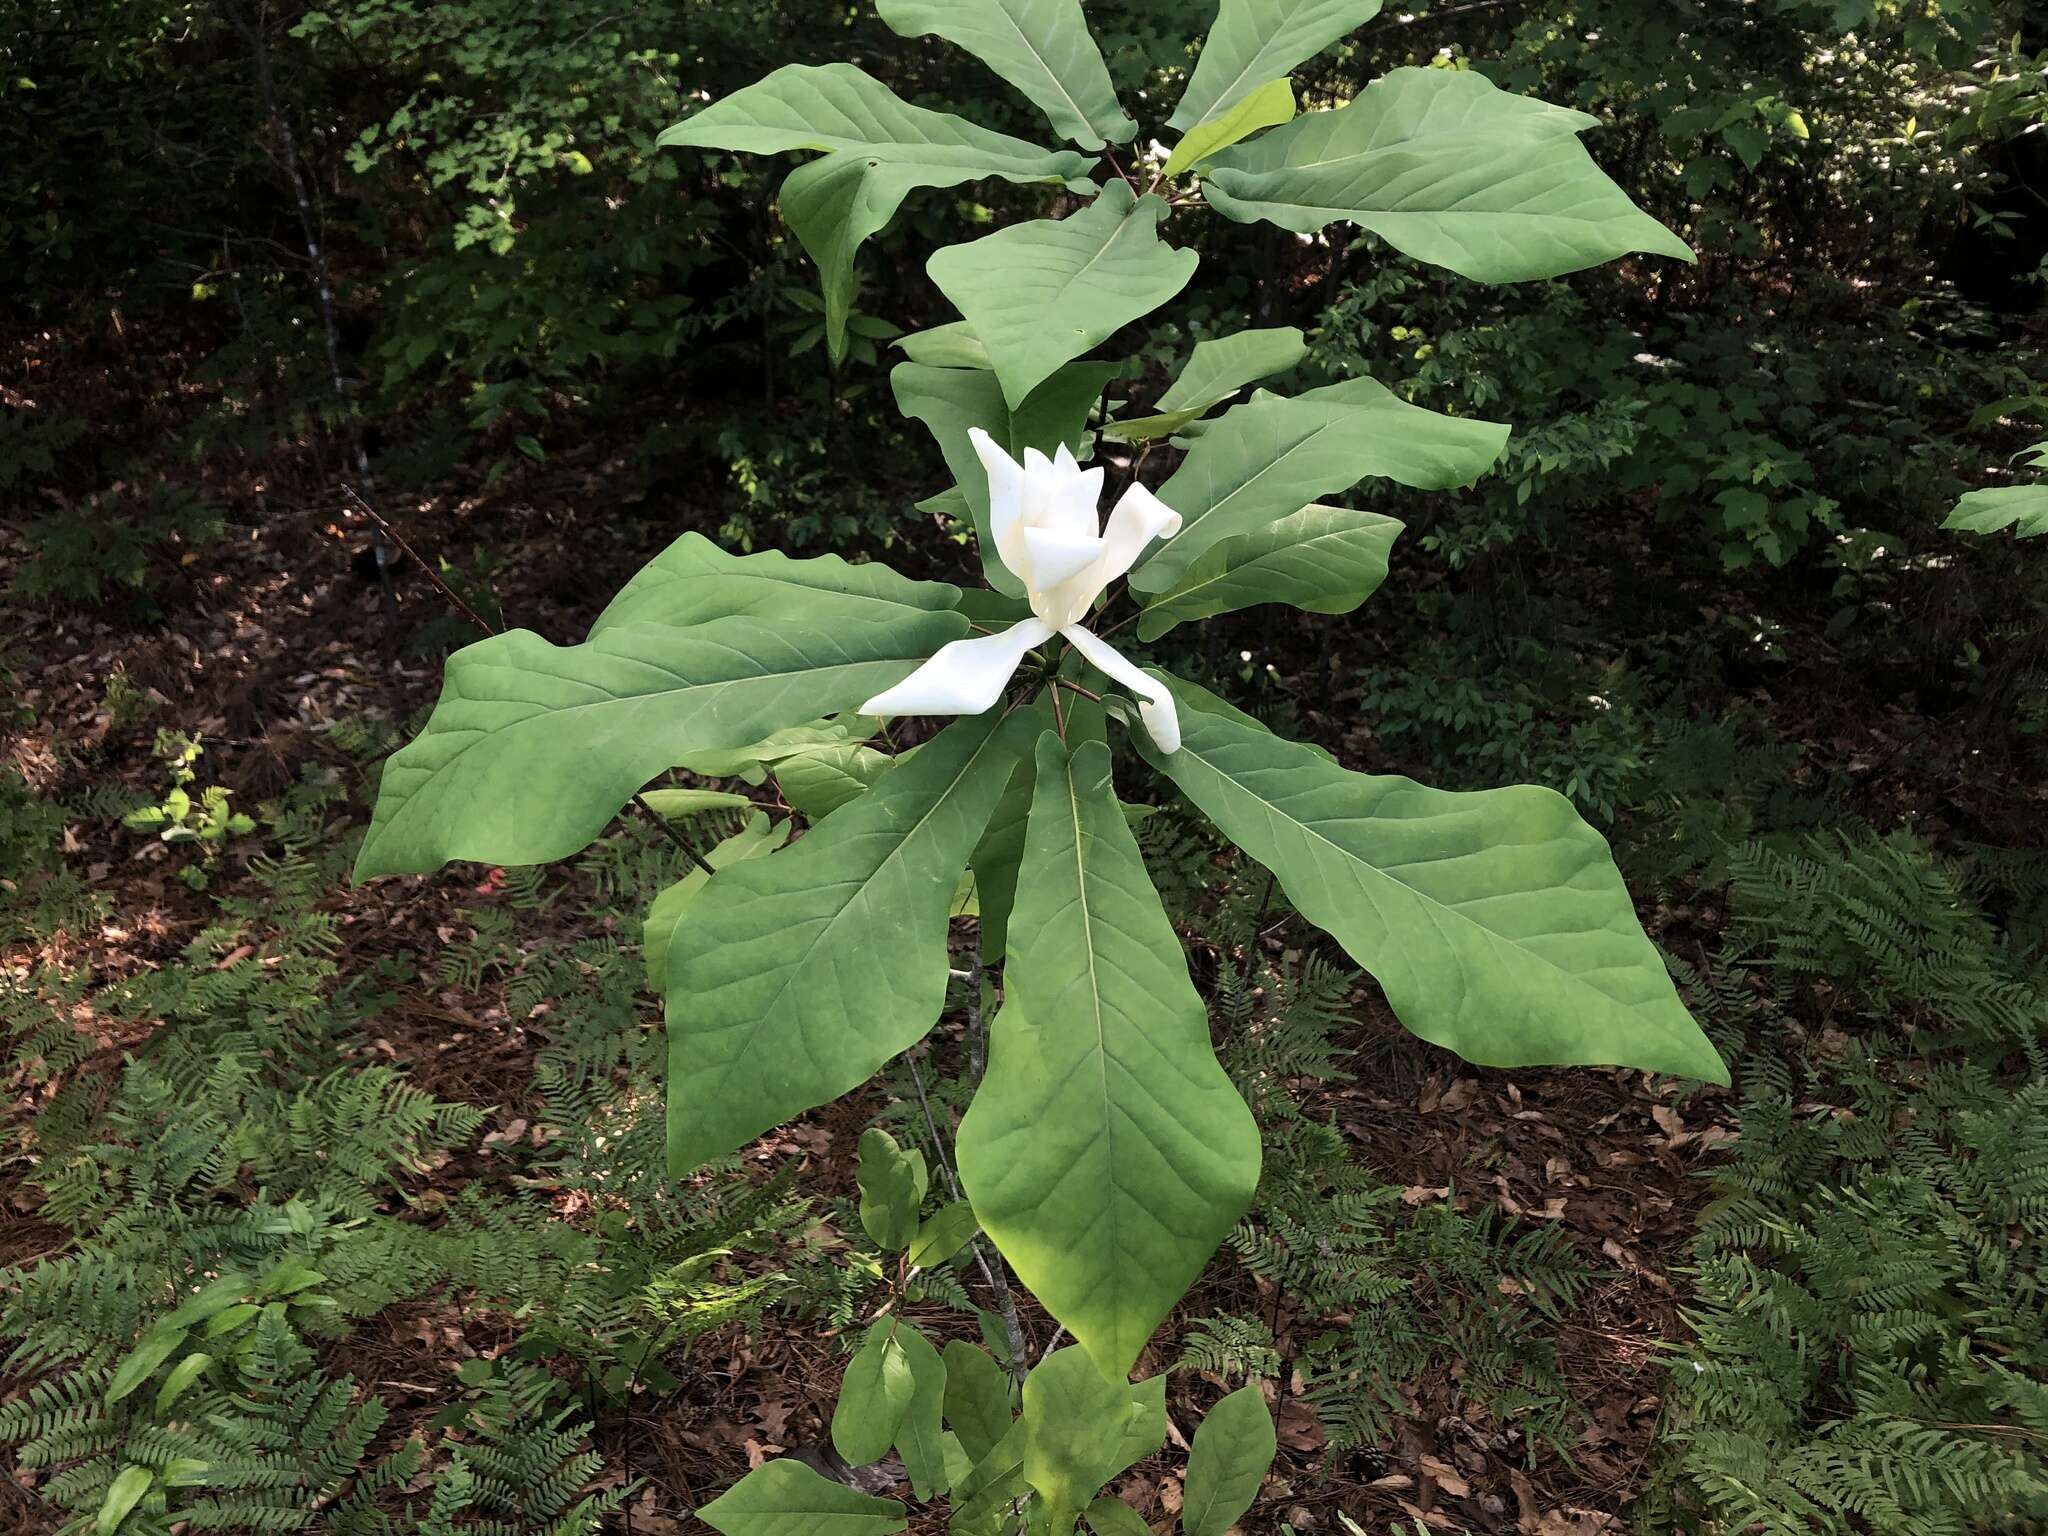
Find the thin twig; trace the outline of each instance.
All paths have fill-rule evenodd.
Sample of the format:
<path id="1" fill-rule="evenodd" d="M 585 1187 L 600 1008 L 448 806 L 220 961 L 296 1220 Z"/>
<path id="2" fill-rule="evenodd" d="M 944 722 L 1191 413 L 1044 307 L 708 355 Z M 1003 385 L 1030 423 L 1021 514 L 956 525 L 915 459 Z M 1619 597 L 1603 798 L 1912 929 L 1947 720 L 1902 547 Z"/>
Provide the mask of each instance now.
<path id="1" fill-rule="evenodd" d="M 352 487 L 344 483 L 342 489 L 392 542 L 421 569 L 447 602 L 470 623 L 488 636 L 496 636 L 501 632 L 480 615 L 453 590 L 436 568 L 410 546 L 400 531 L 379 513 Z M 694 845 L 687 839 L 637 791 L 630 800 L 664 835 L 700 869 L 709 875 L 716 872 Z"/>
<path id="2" fill-rule="evenodd" d="M 1064 679 L 1058 679 L 1058 686 L 1096 703 L 1100 703 L 1104 700 L 1101 694 L 1080 685 Z"/>
<path id="3" fill-rule="evenodd" d="M 387 538 L 396 544 L 399 550 L 415 562 L 448 603 L 465 619 L 488 636 L 496 636 L 500 631 L 475 611 L 443 578 L 436 567 L 413 550 L 396 527 L 374 508 L 353 486 L 343 483 L 342 490 Z"/>
<path id="4" fill-rule="evenodd" d="M 1135 196 L 1140 192 L 1135 180 L 1128 174 L 1124 170 L 1116 158 L 1112 149 L 1105 145 L 1102 152 L 1104 157 L 1118 176 L 1125 182 Z"/>

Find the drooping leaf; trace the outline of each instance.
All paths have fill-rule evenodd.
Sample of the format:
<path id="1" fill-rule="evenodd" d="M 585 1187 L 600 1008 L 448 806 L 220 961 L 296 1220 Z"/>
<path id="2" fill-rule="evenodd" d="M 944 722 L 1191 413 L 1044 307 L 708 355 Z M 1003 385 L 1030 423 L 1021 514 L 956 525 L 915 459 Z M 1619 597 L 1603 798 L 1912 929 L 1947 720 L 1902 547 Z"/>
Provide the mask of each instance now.
<path id="1" fill-rule="evenodd" d="M 1105 1375 L 1122 1379 L 1150 1335 L 1248 1205 L 1260 1167 L 1258 1130 L 1211 1049 L 1206 1012 L 1111 787 L 1109 752 L 1099 739 L 1073 752 L 1048 732 L 1039 740 L 1035 788 L 1009 941 L 1004 1009 L 993 1024 L 989 1071 L 958 1133 L 958 1168 L 982 1226 L 1048 1311 L 1081 1341 Z"/>
<path id="2" fill-rule="evenodd" d="M 1389 552 L 1403 528 L 1397 520 L 1368 512 L 1313 504 L 1263 527 L 1216 544 L 1184 571 L 1172 588 L 1149 599 L 1139 623 L 1139 637 L 1149 642 L 1183 622 L 1269 603 L 1283 603 L 1313 613 L 1343 613 L 1353 611 L 1381 585 L 1387 575 Z"/>
<path id="3" fill-rule="evenodd" d="M 889 1451 L 916 1392 L 916 1382 L 902 1335 L 909 1326 L 892 1314 L 871 1324 L 844 1374 L 830 1427 L 834 1449 L 846 1462 L 857 1467 L 880 1461 Z"/>
<path id="4" fill-rule="evenodd" d="M 1462 794 L 1429 789 L 1405 778 L 1351 773 L 1305 746 L 1283 740 L 1190 683 L 1168 678 L 1180 709 L 1181 750 L 1162 756 L 1137 732 L 1138 748 L 1231 840 L 1274 873 L 1293 904 L 1377 978 L 1405 1028 L 1484 1065 L 1615 1064 L 1726 1083 L 1727 1069 L 1680 1001 L 1656 949 L 1645 936 L 1605 843 L 1559 794 L 1532 785 Z"/>
<path id="5" fill-rule="evenodd" d="M 1205 1417 L 1193 1440 L 1185 1482 L 1182 1525 L 1185 1536 L 1224 1536 L 1251 1506 L 1276 1453 L 1276 1437 L 1272 1418 L 1257 1384 L 1253 1382 L 1222 1398 Z"/>
<path id="6" fill-rule="evenodd" d="M 676 765 L 707 778 L 741 777 L 752 783 L 764 782 L 769 767 L 806 753 L 867 742 L 880 732 L 879 718 L 847 712 L 834 717 L 785 726 L 756 741 L 737 748 L 692 752 Z"/>
<path id="7" fill-rule="evenodd" d="M 791 1459 L 772 1460 L 751 1471 L 723 1495 L 697 1510 L 697 1517 L 723 1536 L 889 1536 L 908 1527 L 903 1506 L 894 1501 L 872 1497 L 819 1475 L 804 1463 Z"/>
<path id="8" fill-rule="evenodd" d="M 1063 444 L 1079 453 L 1084 449 L 1089 411 L 1120 366 L 1112 363 L 1076 362 L 1059 369 L 1033 390 L 1022 406 L 1012 412 L 992 372 L 957 368 L 936 368 L 917 363 L 898 364 L 891 372 L 891 387 L 902 414 L 923 422 L 933 435 L 961 493 L 977 533 L 983 567 L 989 583 L 1001 593 L 1022 595 L 1023 584 L 1002 562 L 990 532 L 987 475 L 969 440 L 970 428 L 981 427 L 1014 458 L 1021 459 L 1027 447 L 1050 454 Z"/>
<path id="9" fill-rule="evenodd" d="M 1039 108 L 1060 133 L 1092 152 L 1101 149 L 1105 140 L 1122 144 L 1134 136 L 1138 127 L 1119 107 L 1106 65 L 1087 26 L 1079 0 L 876 0 L 881 19 L 901 37 L 936 34 L 973 54 Z"/>
<path id="10" fill-rule="evenodd" d="M 984 1351 L 960 1339 L 946 1344 L 942 1357 L 946 1372 L 944 1416 L 973 1462 L 981 1463 L 1009 1433 L 1013 1421 L 1010 1395 L 1011 1377 Z"/>
<path id="11" fill-rule="evenodd" d="M 1511 282 L 1561 275 L 1637 251 L 1692 261 L 1691 248 L 1632 203 L 1593 161 L 1576 135 L 1597 119 L 1497 90 L 1484 76 L 1464 71 L 1403 67 L 1379 79 L 1341 110 L 1306 114 L 1268 134 L 1218 153 L 1204 185 L 1204 196 L 1217 210 L 1245 223 L 1263 218 L 1298 234 L 1310 234 L 1341 218 L 1374 232 L 1404 253 L 1482 282 Z"/>
<path id="12" fill-rule="evenodd" d="M 2016 539 L 2048 535 L 2048 482 L 1990 488 L 1964 494 L 1941 525 L 1943 529 L 1988 534 L 2011 529 Z"/>
<path id="13" fill-rule="evenodd" d="M 961 590 L 951 584 L 909 580 L 879 563 L 852 564 L 835 555 L 795 559 L 774 550 L 736 557 L 695 532 L 683 534 L 637 573 L 603 610 L 589 634 L 594 639 L 609 629 L 632 624 L 692 625 L 727 616 L 816 617 L 823 602 L 831 613 L 853 619 L 887 620 L 904 617 L 905 610 L 942 611 L 956 607 Z"/>
<path id="14" fill-rule="evenodd" d="M 1071 1531 L 1075 1520 L 1109 1476 L 1130 1408 L 1126 1385 L 1105 1377 L 1086 1350 L 1072 1345 L 1043 1357 L 1023 1384 L 1023 1469 L 1026 1480 L 1047 1506 L 1046 1529 L 1063 1533 Z"/>
<path id="15" fill-rule="evenodd" d="M 950 1203 L 925 1220 L 920 1226 L 908 1249 L 907 1260 L 913 1267 L 928 1268 L 946 1262 L 967 1245 L 979 1227 L 969 1202 L 962 1200 Z"/>
<path id="16" fill-rule="evenodd" d="M 1156 228 L 1169 210 L 1157 196 L 1136 197 L 1127 184 L 1115 180 L 1086 207 L 1064 219 L 1015 223 L 981 239 L 936 251 L 927 266 L 933 280 L 966 319 L 987 350 L 1006 402 L 1018 406 L 1058 369 L 1173 297 L 1191 279 L 1199 258 L 1192 250 L 1177 250 L 1161 242 Z"/>
<path id="17" fill-rule="evenodd" d="M 926 1502 L 947 1490 L 951 1480 L 947 1471 L 943 1425 L 946 1373 L 940 1354 L 918 1328 L 905 1321 L 897 1328 L 897 1338 L 910 1368 L 915 1389 L 896 1432 L 896 1447 L 910 1476 L 916 1498 Z"/>
<path id="18" fill-rule="evenodd" d="M 893 345 L 902 351 L 909 361 L 935 368 L 990 370 L 992 366 L 987 351 L 965 321 L 955 321 L 898 338 Z"/>
<path id="19" fill-rule="evenodd" d="M 1297 109 L 1292 82 L 1282 77 L 1256 88 L 1214 118 L 1196 125 L 1174 149 L 1162 170 L 1167 177 L 1178 176 L 1227 146 L 1238 143 L 1261 129 L 1291 121 Z"/>
<path id="20" fill-rule="evenodd" d="M 1184 134 L 1202 124 L 1215 121 L 1267 82 L 1285 78 L 1298 66 L 1378 15 L 1383 0 L 1222 0 L 1185 92 L 1168 125 Z"/>
<path id="21" fill-rule="evenodd" d="M 939 647 L 967 631 L 958 614 L 904 608 L 898 618 L 822 626 L 797 618 L 726 617 L 685 629 L 650 624 L 621 625 L 580 646 L 558 647 L 527 631 L 509 631 L 463 649 L 449 659 L 442 694 L 422 734 L 386 762 L 373 820 L 358 859 L 355 877 L 430 871 L 455 858 L 507 865 L 550 863 L 586 847 L 635 790 L 692 753 L 746 745 L 785 725 L 856 705 L 907 676 Z"/>
<path id="22" fill-rule="evenodd" d="M 668 788 L 643 791 L 641 798 L 651 811 L 669 821 L 682 821 L 709 811 L 731 809 L 751 809 L 752 803 L 746 795 L 731 792 L 694 788 Z"/>
<path id="23" fill-rule="evenodd" d="M 642 947 L 648 987 L 655 992 L 666 991 L 668 947 L 678 923 L 711 878 L 702 868 L 694 868 L 656 896 L 643 923 Z M 765 812 L 752 814 L 740 832 L 714 846 L 704 856 L 714 870 L 747 859 L 762 857 L 778 849 L 786 840 L 792 827 L 787 819 L 771 823 Z"/>
<path id="24" fill-rule="evenodd" d="M 869 1237 L 887 1253 L 906 1248 L 917 1233 L 919 1208 L 928 1187 L 928 1169 L 919 1149 L 902 1147 L 886 1130 L 872 1126 L 863 1133 L 858 1144 L 857 1181 L 860 1194 L 860 1220 Z"/>
<path id="25" fill-rule="evenodd" d="M 1472 482 L 1497 460 L 1510 432 L 1504 424 L 1448 416 L 1407 404 L 1373 379 L 1361 377 L 1287 399 L 1263 394 L 1230 410 L 1209 427 L 1157 494 L 1186 520 L 1181 533 L 1157 545 L 1131 577 L 1132 589 L 1152 596 L 1173 589 L 1202 555 L 1228 538 L 1262 529 L 1323 497 L 1344 492 L 1366 476 L 1382 476 L 1419 489 L 1444 489 Z"/>
<path id="26" fill-rule="evenodd" d="M 738 1147 L 784 1120 L 849 1091 L 928 1031 L 942 1008 L 947 980 L 947 910 L 961 872 L 1029 739 L 1021 714 L 1005 721 L 990 715 L 958 721 L 785 852 L 718 872 L 675 933 L 669 953 L 669 1156 L 678 1175 Z"/>
<path id="27" fill-rule="evenodd" d="M 825 158 L 798 168 L 784 183 L 780 200 L 784 217 L 821 270 L 828 347 L 835 362 L 844 357 L 856 252 L 867 238 L 887 225 L 909 192 L 994 177 L 1017 183 L 1073 181 L 1087 176 L 1091 161 L 1075 152 L 1044 149 L 953 116 L 909 105 L 880 82 L 850 64 L 787 65 L 662 132 L 657 144 L 761 153 L 821 150 Z"/>
<path id="28" fill-rule="evenodd" d="M 1190 408 L 1209 409 L 1251 383 L 1291 370 L 1306 357 L 1308 349 L 1302 330 L 1291 326 L 1244 331 L 1196 343 L 1188 360 L 1157 403 L 1162 412 Z"/>
<path id="29" fill-rule="evenodd" d="M 1145 441 L 1171 437 L 1252 382 L 1289 370 L 1308 354 L 1303 333 L 1295 327 L 1245 331 L 1226 337 L 1197 343 L 1186 366 L 1156 404 L 1155 414 L 1107 424 L 1103 435 L 1124 441 Z"/>
<path id="30" fill-rule="evenodd" d="M 972 857 L 971 866 L 975 877 L 980 911 L 980 955 L 984 967 L 998 966 L 1005 956 L 1009 917 L 1013 908 L 1030 807 L 1036 779 L 1035 761 L 1028 757 L 1019 762 Z M 1042 700 L 1032 707 L 1038 712 L 1037 724 L 1040 730 L 1051 723 L 1049 711 Z"/>
<path id="31" fill-rule="evenodd" d="M 777 759 L 772 770 L 785 802 L 808 818 L 818 821 L 865 792 L 888 770 L 894 759 L 861 743 L 845 742 L 812 746 Z"/>

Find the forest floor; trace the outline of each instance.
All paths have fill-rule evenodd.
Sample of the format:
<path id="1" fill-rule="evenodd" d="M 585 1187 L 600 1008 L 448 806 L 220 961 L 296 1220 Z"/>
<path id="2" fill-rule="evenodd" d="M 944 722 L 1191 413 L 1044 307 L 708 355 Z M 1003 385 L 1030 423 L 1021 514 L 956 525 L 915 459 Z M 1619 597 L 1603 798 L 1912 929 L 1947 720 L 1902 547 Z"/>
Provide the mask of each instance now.
<path id="1" fill-rule="evenodd" d="M 1276 1401 L 1282 1454 L 1245 1531 L 1339 1532 L 1338 1510 L 1376 1533 L 1408 1519 L 1430 1529 L 1552 1536 L 1624 1529 L 1623 1513 L 1651 1476 L 1663 1383 L 1684 1329 L 1690 1233 L 1735 1124 L 1734 1098 L 1616 1070 L 1480 1071 L 1402 1032 L 1368 983 L 1352 999 L 1350 1079 L 1303 1087 L 1311 1113 L 1339 1125 L 1362 1164 L 1413 1209 L 1443 1202 L 1557 1227 L 1594 1280 L 1543 1327 L 1578 1413 L 1569 1445 L 1530 1445 L 1473 1408 L 1453 1359 L 1409 1382 L 1384 1443 L 1333 1458 L 1295 1380 Z M 405 722 L 437 695 L 441 655 L 406 643 L 446 614 L 442 599 L 404 552 L 393 550 L 389 596 L 367 560 L 368 528 L 342 501 L 318 489 L 252 486 L 225 542 L 200 552 L 160 598 L 168 617 L 143 626 L 73 611 L 17 611 L 7 654 L 16 700 L 34 720 L 12 739 L 11 754 L 39 795 L 63 801 L 113 779 L 156 797 L 165 785 L 150 743 L 160 725 L 202 734 L 201 776 L 252 809 L 315 767 L 345 778 L 361 820 L 376 772 L 335 743 L 336 721 Z M 519 949 L 560 942 L 563 922 L 634 936 L 630 900 L 606 917 L 562 917 L 599 901 L 513 909 L 483 870 L 336 887 L 321 903 L 345 937 L 344 974 L 382 970 L 388 995 L 368 1048 L 434 1095 L 491 1111 L 483 1143 L 423 1174 L 410 1199 L 509 1176 L 497 1151 L 535 1124 L 534 1056 L 548 1024 L 508 1007 L 503 974 L 449 986 L 428 963 L 487 908 L 504 907 Z M 771 1310 L 756 1328 L 731 1328 L 695 1344 L 683 1388 L 598 1416 L 595 1437 L 608 1484 L 638 1483 L 624 1508 L 633 1532 L 686 1531 L 688 1512 L 760 1458 L 823 1447 L 842 1355 L 815 1324 Z M 478 500 L 429 499 L 393 519 L 427 561 L 488 545 L 500 559 L 491 584 L 507 621 L 564 641 L 578 635 L 612 590 L 678 528 L 644 508 L 609 513 L 612 474 L 598 459 L 536 472 Z M 1792 736 L 1841 762 L 1863 764 L 1858 790 L 1872 806 L 1995 833 L 2004 793 L 1905 705 L 1835 685 L 1826 641 L 1809 631 L 1785 641 L 1799 659 L 1751 693 Z M 253 892 L 246 861 L 261 843 L 231 844 L 204 894 L 175 878 L 182 857 L 146 833 L 81 817 L 66 825 L 62 856 L 102 897 L 103 922 L 4 958 L 18 972 L 43 962 L 103 981 L 172 962 L 232 891 Z M 414 1432 L 440 1408 L 453 1370 L 511 1345 L 514 1325 L 447 1291 L 393 1307 L 331 1348 L 333 1362 L 395 1405 L 387 1439 Z M 794 1155 L 800 1189 L 828 1197 L 851 1189 L 853 1142 L 880 1104 L 873 1090 L 764 1137 L 743 1160 L 759 1177 Z M 1223 1312 L 1268 1316 L 1283 1358 L 1328 1324 L 1234 1265 L 1216 1264 L 1138 1365 L 1141 1377 L 1170 1368 L 1181 1321 Z M 0 1171 L 0 1266 L 30 1262 L 62 1246 L 63 1232 L 40 1218 L 32 1157 L 11 1155 Z M 1156 1527 L 1178 1507 L 1181 1450 L 1172 1445 L 1128 1474 L 1120 1490 Z M 1644 911 L 1651 933 L 1678 951 L 1712 937 L 1717 915 L 1706 901 Z M 159 1025 L 105 1027 L 71 1077 L 113 1077 Z M 1217 1390 L 1189 1371 L 1171 1377 L 1167 1402 L 1178 1440 Z M 1374 649 L 1369 608 L 1313 638 L 1356 661 Z M 20 1124 L 57 1085 L 18 1075 L 2 1086 Z M 1354 765 L 1371 747 L 1310 709 L 1306 725 Z M 44 1519 L 25 1470 L 17 1478 L 20 1530 Z M 933 1308 L 934 1332 L 973 1337 L 973 1318 Z M 1299 922 L 1266 935 L 1274 951 L 1312 941 Z M 1026 1342 L 1045 1348 L 1052 1326 L 1026 1307 Z M 658 1028 L 658 1001 L 645 996 L 638 1027 Z"/>

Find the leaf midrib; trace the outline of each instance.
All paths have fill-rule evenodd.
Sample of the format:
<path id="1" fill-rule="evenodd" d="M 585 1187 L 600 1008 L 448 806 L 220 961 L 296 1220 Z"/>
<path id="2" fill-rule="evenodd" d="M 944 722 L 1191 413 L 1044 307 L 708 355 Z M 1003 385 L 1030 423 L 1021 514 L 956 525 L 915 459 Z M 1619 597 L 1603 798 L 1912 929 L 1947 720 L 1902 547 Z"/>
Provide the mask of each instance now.
<path id="1" fill-rule="evenodd" d="M 1196 129 L 1216 121 L 1236 105 L 1231 99 L 1231 94 L 1253 75 L 1256 66 L 1265 59 L 1275 40 L 1295 12 L 1290 12 L 1276 24 L 1271 33 L 1263 37 L 1250 59 L 1240 71 L 1216 97 L 1199 118 L 1182 131 L 1183 140 Z"/>
<path id="2" fill-rule="evenodd" d="M 1171 604 L 1180 604 L 1209 587 L 1254 569 L 1276 557 L 1310 549 L 1322 543 L 1372 531 L 1372 524 L 1347 526 L 1316 534 L 1301 540 L 1267 549 L 1240 564 L 1226 564 L 1215 574 L 1191 585 L 1173 588 L 1161 594 L 1156 602 L 1145 605 L 1143 613 L 1166 612 Z M 1223 547 L 1220 543 L 1210 546 L 1197 557 L 1197 562 L 1214 554 Z M 1184 571 L 1193 572 L 1193 563 Z"/>
<path id="3" fill-rule="evenodd" d="M 1331 850 L 1349 865 L 1354 865 L 1389 885 L 1410 895 L 1439 921 L 1434 914 L 1442 913 L 1497 943 L 1506 944 L 1555 972 L 1575 987 L 1592 992 L 1612 1007 L 1625 1008 L 1629 1006 L 1546 956 L 1490 928 L 1417 887 L 1407 883 L 1325 835 L 1318 828 L 1285 811 L 1227 773 L 1185 743 L 1182 749 L 1191 761 L 1201 764 L 1219 781 L 1279 819 Z"/>
<path id="4" fill-rule="evenodd" d="M 1074 863 L 1088 972 L 1089 993 L 1095 1024 L 1103 1132 L 1110 1173 L 1111 1198 L 1108 1202 L 1111 1254 L 1122 1254 L 1120 1186 L 1116 1182 L 1115 1119 L 1109 1079 L 1110 1053 L 1107 1042 L 1096 948 L 1093 935 L 1094 924 L 1086 867 L 1082 851 L 1083 833 L 1079 795 L 1074 780 L 1074 757 L 1069 753 L 1063 771 L 1069 798 L 1070 823 L 1074 832 Z M 1117 1325 L 1119 1354 L 1121 1350 L 1121 1316 Z"/>
<path id="5" fill-rule="evenodd" d="M 1066 88 L 1049 60 L 1037 48 L 1011 13 L 1005 0 L 993 0 L 995 9 L 1009 25 L 1026 52 L 1043 71 L 1048 80 L 1087 130 L 1091 133 L 1100 133 L 1079 103 Z"/>
<path id="6" fill-rule="evenodd" d="M 931 803 L 867 877 L 852 883 L 852 892 L 838 905 L 798 958 L 784 967 L 783 976 L 772 999 L 755 1011 L 757 1021 L 780 1008 L 795 978 L 861 894 L 872 886 L 892 863 L 901 858 L 914 839 L 970 778 L 985 753 L 1004 735 L 1007 720 L 998 722 L 950 781 L 935 795 Z M 718 1077 L 720 1088 L 745 1060 L 762 1033 L 757 1027 L 746 1034 L 739 1053 L 728 1062 Z M 680 982 L 680 977 L 672 970 L 671 990 Z M 950 912 L 950 891 L 946 907 Z"/>
<path id="7" fill-rule="evenodd" d="M 1338 425 L 1340 419 L 1336 413 L 1362 410 L 1370 407 L 1348 406 L 1334 402 L 1320 402 L 1327 414 L 1321 423 L 1236 486 L 1223 497 L 1198 514 L 1187 514 L 1186 534 L 1206 523 L 1239 497 L 1246 494 L 1263 478 L 1278 471 L 1298 454 Z M 1199 547 L 1176 568 L 1176 577 L 1191 568 L 1193 564 L 1220 544 L 1221 538 Z M 1253 402 L 1237 409 L 1256 410 L 1261 402 Z M 1172 541 L 1160 547 L 1162 553 L 1176 547 Z M 1152 561 L 1141 564 L 1140 570 L 1150 566 Z M 1293 401 L 1275 402 L 1289 405 Z"/>

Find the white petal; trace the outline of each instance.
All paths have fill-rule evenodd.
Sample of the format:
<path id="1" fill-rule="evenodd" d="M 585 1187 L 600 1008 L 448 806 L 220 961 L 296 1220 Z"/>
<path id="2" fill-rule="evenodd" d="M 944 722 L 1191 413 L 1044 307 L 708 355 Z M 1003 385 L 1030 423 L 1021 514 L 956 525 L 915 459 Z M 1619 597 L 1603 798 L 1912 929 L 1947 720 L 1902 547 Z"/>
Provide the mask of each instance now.
<path id="1" fill-rule="evenodd" d="M 1181 515 L 1163 503 L 1147 487 L 1134 483 L 1125 492 L 1110 515 L 1103 539 L 1102 564 L 1095 573 L 1102 588 L 1127 572 L 1154 539 L 1172 537 L 1180 531 L 1183 521 Z"/>
<path id="2" fill-rule="evenodd" d="M 1043 476 L 1049 474 L 1053 467 L 1052 461 L 1040 450 L 1034 447 L 1026 447 L 1024 453 L 1023 466 L 1027 476 Z"/>
<path id="3" fill-rule="evenodd" d="M 1078 462 L 1072 452 L 1070 446 L 1062 442 L 1058 447 L 1054 459 L 1055 466 L 1064 471 L 1073 472 L 1078 470 Z"/>
<path id="4" fill-rule="evenodd" d="M 1021 544 L 1014 536 L 1014 529 L 1023 510 L 1025 471 L 984 429 L 976 427 L 969 430 L 970 440 L 987 474 L 990 511 L 990 533 L 998 554 L 1015 573 L 1022 558 Z"/>
<path id="5" fill-rule="evenodd" d="M 1127 688 L 1139 698 L 1141 719 L 1161 752 L 1170 753 L 1179 750 L 1181 738 L 1176 705 L 1170 693 L 1163 686 L 1136 667 L 1111 646 L 1076 623 L 1059 631 L 1092 665 L 1116 682 Z"/>
<path id="6" fill-rule="evenodd" d="M 1103 552 L 1103 540 L 1091 533 L 1078 536 L 1047 528 L 1026 527 L 1023 531 L 1023 539 L 1028 552 L 1027 585 L 1034 593 L 1055 587 L 1096 563 Z"/>
<path id="7" fill-rule="evenodd" d="M 1086 471 L 1074 470 L 1046 481 L 1046 496 L 1037 516 L 1031 519 L 1036 525 L 1072 536 L 1099 537 L 1102 526 L 1099 508 L 1105 471 L 1099 467 Z"/>
<path id="8" fill-rule="evenodd" d="M 1027 651 L 1051 638 L 1052 628 L 1036 618 L 1023 620 L 1003 632 L 949 642 L 901 683 L 863 703 L 858 712 L 867 715 L 978 715 L 993 707 Z"/>

